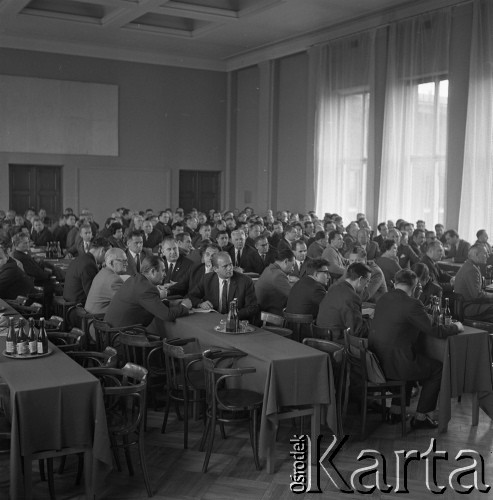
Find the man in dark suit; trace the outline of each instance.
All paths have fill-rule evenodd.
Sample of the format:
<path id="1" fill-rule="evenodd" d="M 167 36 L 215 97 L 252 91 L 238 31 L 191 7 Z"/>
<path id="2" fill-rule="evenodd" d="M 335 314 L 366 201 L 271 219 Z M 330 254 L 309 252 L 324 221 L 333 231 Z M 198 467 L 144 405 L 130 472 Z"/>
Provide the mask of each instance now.
<path id="1" fill-rule="evenodd" d="M 459 234 L 454 230 L 449 230 L 445 232 L 445 238 L 447 243 L 449 247 L 446 257 L 454 262 L 458 263 L 462 263 L 466 261 L 468 257 L 468 253 L 470 248 L 470 244 L 466 241 L 459 238 Z"/>
<path id="2" fill-rule="evenodd" d="M 194 307 L 199 307 L 203 309 L 213 309 L 223 314 L 227 313 L 230 303 L 233 299 L 237 299 L 238 305 L 238 315 L 240 320 L 247 320 L 251 323 L 257 323 L 259 309 L 257 303 L 253 282 L 249 277 L 234 271 L 231 258 L 229 254 L 225 252 L 219 252 L 212 255 L 212 261 L 214 273 L 207 274 L 199 284 L 189 293 L 189 297 Z"/>
<path id="3" fill-rule="evenodd" d="M 442 364 L 419 353 L 416 349 L 420 332 L 427 335 L 433 335 L 437 333 L 425 311 L 423 304 L 415 297 L 419 282 L 415 273 L 409 270 L 401 270 L 395 276 L 395 288 L 383 296 L 376 305 L 375 313 L 369 337 L 369 346 L 376 354 L 381 364 L 386 378 L 393 380 L 406 380 L 410 382 L 407 387 L 408 401 L 411 392 L 412 382 L 417 380 L 421 382 L 422 388 L 415 417 L 411 423 L 414 428 L 435 429 L 438 425 L 430 415 L 435 409 L 440 388 L 442 368 Z M 449 326 L 440 326 L 441 336 L 452 335 L 464 330 L 460 322 Z M 397 406 L 392 406 L 391 412 L 397 413 Z"/>
<path id="4" fill-rule="evenodd" d="M 277 246 L 277 250 L 279 251 L 286 248 L 292 250 L 292 245 L 298 238 L 298 232 L 297 228 L 291 225 L 286 225 L 284 229 L 284 236 L 279 242 Z"/>
<path id="5" fill-rule="evenodd" d="M 114 295 L 110 303 L 104 319 L 114 327 L 136 324 L 140 324 L 146 327 L 155 319 L 157 332 L 160 336 L 165 337 L 164 322 L 173 321 L 178 317 L 189 315 L 189 301 L 176 305 L 167 305 L 161 301 L 166 295 L 165 287 L 159 287 L 163 280 L 164 274 L 164 263 L 158 256 L 150 255 L 144 259 L 141 265 L 141 272 L 127 279 Z"/>
<path id="6" fill-rule="evenodd" d="M 388 232 L 388 227 L 386 223 L 387 222 L 380 222 L 377 227 L 379 234 L 379 235 L 374 238 L 373 237 L 373 241 L 377 243 L 382 254 L 384 251 L 384 242 L 387 238 Z"/>
<path id="7" fill-rule="evenodd" d="M 233 246 L 229 252 L 232 261 L 236 271 L 241 272 L 253 272 L 258 273 L 259 265 L 258 252 L 250 246 L 246 246 L 246 238 L 245 233 L 241 230 L 236 230 L 231 233 L 231 238 Z"/>
<path id="8" fill-rule="evenodd" d="M 366 252 L 367 260 L 374 260 L 379 257 L 381 253 L 378 244 L 374 241 L 370 240 L 369 233 L 368 229 L 364 228 L 358 230 L 356 238 L 358 240 L 354 247 L 359 247 L 363 248 Z M 345 256 L 349 259 L 349 253 Z M 354 249 L 350 252 L 354 254 Z"/>
<path id="9" fill-rule="evenodd" d="M 210 242 L 206 242 L 201 245 L 199 250 L 200 252 L 201 262 L 193 266 L 191 270 L 190 275 L 188 290 L 191 290 L 200 283 L 205 275 L 214 272 L 212 264 L 212 256 L 217 253 L 221 250 L 217 244 Z"/>
<path id="10" fill-rule="evenodd" d="M 44 226 L 44 224 L 39 217 L 34 217 L 32 220 L 32 227 L 30 233 L 30 237 L 35 247 L 39 247 L 46 246 L 49 242 L 54 240 L 53 235 L 49 229 Z"/>
<path id="11" fill-rule="evenodd" d="M 443 258 L 444 252 L 443 247 L 441 242 L 437 240 L 438 241 L 431 242 L 427 247 L 426 255 L 420 261 L 428 266 L 431 278 L 434 283 L 440 286 L 445 294 L 450 296 L 453 291 L 453 287 L 454 279 L 447 273 L 438 267 L 437 262 Z"/>
<path id="12" fill-rule="evenodd" d="M 163 234 L 163 238 L 165 237 L 172 236 L 172 232 L 171 227 L 169 223 L 170 217 L 169 213 L 166 211 L 160 211 L 159 214 L 158 221 L 155 227 L 157 229 Z"/>
<path id="13" fill-rule="evenodd" d="M 141 270 L 141 264 L 146 257 L 151 254 L 150 249 L 143 249 L 143 236 L 141 230 L 134 230 L 128 234 L 126 254 L 128 261 L 127 273 L 131 276 L 140 272 Z"/>
<path id="14" fill-rule="evenodd" d="M 153 226 L 151 220 L 147 219 L 143 223 L 142 230 L 143 228 L 143 247 L 151 250 L 158 246 L 162 242 L 163 236 L 161 232 Z"/>
<path id="15" fill-rule="evenodd" d="M 360 262 L 355 262 L 349 266 L 346 272 L 344 280 L 338 282 L 329 288 L 327 293 L 320 304 L 316 324 L 321 327 L 334 329 L 334 333 L 341 336 L 344 329 L 350 328 L 350 334 L 360 337 L 367 337 L 369 330 L 369 321 L 362 316 L 362 304 L 360 295 L 367 286 L 371 278 L 371 269 L 366 265 Z"/>
<path id="16" fill-rule="evenodd" d="M 23 266 L 25 273 L 33 279 L 36 285 L 45 285 L 50 279 L 52 272 L 50 269 L 46 269 L 36 262 L 30 254 L 29 252 L 30 244 L 28 235 L 24 233 L 17 233 L 12 237 L 12 242 L 14 250 L 13 255 L 14 259 L 18 260 Z"/>
<path id="17" fill-rule="evenodd" d="M 79 229 L 79 233 L 75 239 L 74 244 L 68 248 L 67 253 L 70 256 L 76 257 L 88 252 L 90 248 L 93 236 L 92 227 L 88 224 L 82 224 Z"/>
<path id="18" fill-rule="evenodd" d="M 165 284 L 171 284 L 168 289 L 169 295 L 179 295 L 183 296 L 187 295 L 191 272 L 194 262 L 179 253 L 178 245 L 175 239 L 169 237 L 164 239 L 161 247 L 164 259 L 164 267 L 166 275 L 165 280 Z"/>
<path id="19" fill-rule="evenodd" d="M 67 270 L 65 278 L 65 282 L 63 296 L 66 301 L 85 304 L 93 280 L 99 270 L 99 266 L 103 263 L 106 250 L 110 248 L 109 242 L 105 239 L 101 238 L 95 238 L 91 243 L 90 249 L 87 253 L 83 253 L 72 261 Z"/>
<path id="20" fill-rule="evenodd" d="M 322 259 L 309 260 L 306 266 L 306 273 L 298 282 L 294 284 L 288 296 L 286 308 L 286 312 L 297 314 L 311 314 L 315 319 L 319 311 L 319 306 L 327 292 L 326 288 L 330 276 L 328 266 L 328 262 Z"/>
<path id="21" fill-rule="evenodd" d="M 15 299 L 18 295 L 27 296 L 34 288 L 33 281 L 19 267 L 14 259 L 9 258 L 7 249 L 0 245 L 0 298 L 7 300 L 8 299 Z"/>
<path id="22" fill-rule="evenodd" d="M 292 270 L 289 276 L 293 276 L 299 279 L 303 277 L 307 274 L 307 266 L 311 259 L 307 255 L 307 246 L 305 242 L 301 239 L 294 242 L 292 246 L 292 249 L 295 256 L 295 262 Z"/>

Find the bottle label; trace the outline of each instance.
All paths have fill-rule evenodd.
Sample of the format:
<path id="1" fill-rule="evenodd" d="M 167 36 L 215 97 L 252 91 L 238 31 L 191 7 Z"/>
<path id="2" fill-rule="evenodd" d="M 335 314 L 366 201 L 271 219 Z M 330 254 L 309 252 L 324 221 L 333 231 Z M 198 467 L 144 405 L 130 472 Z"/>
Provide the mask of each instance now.
<path id="1" fill-rule="evenodd" d="M 24 355 L 28 353 L 28 346 L 27 342 L 21 341 L 23 342 L 18 342 L 16 348 L 18 356 L 19 355 Z"/>
<path id="2" fill-rule="evenodd" d="M 11 354 L 15 353 L 14 352 L 14 345 L 12 341 L 7 341 L 6 344 L 6 353 Z"/>
<path id="3" fill-rule="evenodd" d="M 43 347 L 43 343 L 39 341 L 37 343 L 37 353 L 39 354 L 43 354 L 44 352 Z"/>
<path id="4" fill-rule="evenodd" d="M 37 341 L 30 341 L 29 344 L 29 350 L 30 354 L 36 354 L 37 352 Z"/>

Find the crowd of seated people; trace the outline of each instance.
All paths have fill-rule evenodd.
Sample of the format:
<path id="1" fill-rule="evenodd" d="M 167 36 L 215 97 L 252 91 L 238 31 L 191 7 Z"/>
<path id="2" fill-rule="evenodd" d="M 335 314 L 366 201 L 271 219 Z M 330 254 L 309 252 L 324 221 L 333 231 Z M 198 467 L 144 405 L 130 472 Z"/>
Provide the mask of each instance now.
<path id="1" fill-rule="evenodd" d="M 262 216 L 247 206 L 244 210 L 200 212 L 194 208 L 187 214 L 183 209 L 133 212 L 126 208 L 118 208 L 99 226 L 88 209 L 77 215 L 69 208 L 57 219 L 49 220 L 45 210 L 28 210 L 21 216 L 13 210 L 0 211 L 0 299 L 13 299 L 19 295 L 29 295 L 36 284 L 45 287 L 45 294 L 54 294 L 51 277 L 56 271 L 50 263 L 33 259 L 30 253 L 30 246 L 42 247 L 53 241 L 58 243 L 65 258 L 71 261 L 66 273 L 63 295 L 68 302 L 80 303 L 91 313 L 103 315 L 112 326 L 122 326 L 125 321 L 147 325 L 157 321 L 156 334 L 163 334 L 162 322 L 193 313 L 193 308 L 214 309 L 224 313 L 230 301 L 236 297 L 241 318 L 259 325 L 261 311 L 282 315 L 284 311 L 296 314 L 311 314 L 318 326 L 331 328 L 341 336 L 344 328 L 351 328 L 354 335 L 372 338 L 372 319 L 366 313 L 365 302 L 377 308 L 379 301 L 397 288 L 396 300 L 418 288 L 422 291 L 418 301 L 423 308 L 430 306 L 432 296 L 449 297 L 458 292 L 463 296 L 465 317 L 493 321 L 493 297 L 481 286 L 487 265 L 493 263 L 493 253 L 486 230 L 479 229 L 473 245 L 460 238 L 456 230 L 436 224 L 431 230 L 422 219 L 414 224 L 402 219 L 379 222 L 375 232 L 362 212 L 346 225 L 339 214 L 326 214 L 320 219 L 313 211 L 306 214 L 267 210 Z M 439 265 L 440 260 L 461 267 L 456 277 Z M 51 300 L 44 300 L 49 308 Z"/>

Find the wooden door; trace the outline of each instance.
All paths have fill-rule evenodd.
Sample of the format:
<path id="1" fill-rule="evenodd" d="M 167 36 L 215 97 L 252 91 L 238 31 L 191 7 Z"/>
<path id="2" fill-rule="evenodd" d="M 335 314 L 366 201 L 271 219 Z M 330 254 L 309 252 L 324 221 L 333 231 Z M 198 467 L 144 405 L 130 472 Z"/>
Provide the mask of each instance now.
<path id="1" fill-rule="evenodd" d="M 10 203 L 10 208 L 14 209 L 17 213 L 22 214 L 29 208 L 33 208 L 37 211 L 41 208 L 45 209 L 49 218 L 56 219 L 62 211 L 61 166 L 31 165 L 23 165 L 9 164 L 9 171 Z"/>
<path id="2" fill-rule="evenodd" d="M 217 171 L 202 171 L 180 170 L 179 187 L 179 206 L 184 209 L 185 213 L 189 212 L 192 208 L 196 208 L 200 211 L 207 213 L 212 208 L 217 210 L 221 210 L 221 172 Z"/>

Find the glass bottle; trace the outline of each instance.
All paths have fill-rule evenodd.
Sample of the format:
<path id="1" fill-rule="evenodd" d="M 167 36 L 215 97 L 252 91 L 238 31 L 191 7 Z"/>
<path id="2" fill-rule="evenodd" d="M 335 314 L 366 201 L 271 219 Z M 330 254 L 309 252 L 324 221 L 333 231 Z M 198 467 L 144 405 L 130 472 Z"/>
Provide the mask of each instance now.
<path id="1" fill-rule="evenodd" d="M 30 317 L 29 322 L 29 329 L 28 338 L 29 352 L 32 356 L 37 354 L 37 336 L 34 325 L 34 319 Z"/>
<path id="2" fill-rule="evenodd" d="M 233 299 L 233 301 L 231 301 L 229 305 L 229 309 L 226 321 L 226 327 L 225 331 L 231 333 L 238 331 L 237 328 L 237 320 L 236 303 Z"/>
<path id="3" fill-rule="evenodd" d="M 7 334 L 6 339 L 6 348 L 5 350 L 6 354 L 12 354 L 12 355 L 16 353 L 16 334 L 14 326 L 14 319 L 13 317 L 9 317 L 9 321 Z"/>
<path id="4" fill-rule="evenodd" d="M 433 326 L 439 326 L 441 322 L 441 321 L 440 298 L 437 296 L 433 296 L 432 317 L 432 322 Z"/>
<path id="5" fill-rule="evenodd" d="M 24 325 L 24 319 L 20 319 L 19 323 L 19 327 L 17 337 L 16 353 L 19 355 L 25 355 L 29 353 L 28 340 L 25 330 Z"/>
<path id="6" fill-rule="evenodd" d="M 449 326 L 452 322 L 452 316 L 449 304 L 449 298 L 445 298 L 445 305 L 443 311 L 443 323 L 445 326 Z"/>
<path id="7" fill-rule="evenodd" d="M 39 326 L 39 330 L 37 338 L 37 354 L 46 354 L 48 351 L 48 340 L 45 328 L 45 320 L 44 318 L 40 318 Z"/>

